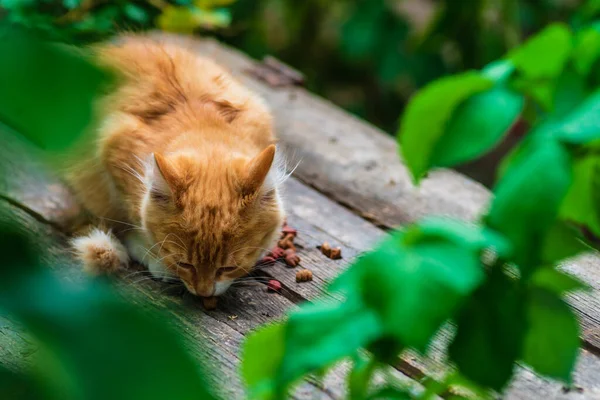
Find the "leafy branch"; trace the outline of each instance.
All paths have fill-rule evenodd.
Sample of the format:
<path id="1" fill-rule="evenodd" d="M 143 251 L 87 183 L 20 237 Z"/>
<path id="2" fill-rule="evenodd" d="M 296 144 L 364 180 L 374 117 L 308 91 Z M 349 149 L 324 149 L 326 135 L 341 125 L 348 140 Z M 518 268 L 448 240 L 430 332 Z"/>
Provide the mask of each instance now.
<path id="1" fill-rule="evenodd" d="M 600 160 L 594 151 L 600 139 L 600 99 L 594 67 L 600 55 L 600 32 L 594 24 L 574 32 L 562 24 L 553 24 L 501 59 L 478 71 L 471 71 L 435 81 L 416 94 L 404 112 L 398 137 L 402 156 L 417 183 L 436 167 L 450 167 L 479 157 L 497 145 L 516 122 L 525 119 L 531 128 L 525 139 L 505 161 L 489 209 L 479 222 L 473 224 L 434 216 L 398 230 L 342 273 L 327 289 L 343 297 L 343 301 L 320 299 L 290 313 L 282 322 L 259 329 L 248 338 L 243 351 L 243 374 L 253 399 L 283 399 L 290 387 L 306 374 L 328 368 L 343 359 L 367 350 L 367 361 L 357 361 L 350 377 L 350 394 L 357 399 L 378 398 L 367 389 L 374 365 L 389 362 L 409 347 L 424 354 L 435 333 L 450 320 L 457 328 L 447 352 L 454 369 L 444 382 L 429 383 L 420 395 L 402 389 L 390 398 L 428 398 L 459 382 L 482 395 L 504 390 L 514 372 L 516 363 L 527 364 L 540 374 L 570 383 L 579 348 L 579 323 L 562 297 L 569 291 L 585 289 L 585 285 L 557 269 L 559 263 L 589 249 L 576 226 L 582 225 L 599 234 L 600 184 L 597 172 Z"/>

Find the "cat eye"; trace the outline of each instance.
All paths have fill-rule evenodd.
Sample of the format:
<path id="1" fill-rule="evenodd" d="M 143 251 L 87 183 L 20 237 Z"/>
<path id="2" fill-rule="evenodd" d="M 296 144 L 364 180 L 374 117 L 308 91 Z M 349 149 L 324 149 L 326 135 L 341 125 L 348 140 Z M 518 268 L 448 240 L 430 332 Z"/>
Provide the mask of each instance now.
<path id="1" fill-rule="evenodd" d="M 223 274 L 235 271 L 238 268 L 234 266 L 230 266 L 228 267 L 223 267 L 218 269 L 217 274 L 219 276 L 223 275 Z"/>
<path id="2" fill-rule="evenodd" d="M 186 263 L 180 262 L 179 261 L 178 266 L 184 269 L 192 269 L 194 268 L 193 265 Z"/>

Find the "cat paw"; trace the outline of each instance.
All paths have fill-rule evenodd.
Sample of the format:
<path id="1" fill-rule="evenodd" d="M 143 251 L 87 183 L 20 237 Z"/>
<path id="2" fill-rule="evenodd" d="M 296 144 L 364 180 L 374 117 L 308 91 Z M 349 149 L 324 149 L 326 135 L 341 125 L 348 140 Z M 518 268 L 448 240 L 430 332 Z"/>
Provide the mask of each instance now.
<path id="1" fill-rule="evenodd" d="M 78 258 L 82 261 L 84 271 L 93 275 L 98 275 L 112 273 L 128 263 L 129 259 L 126 249 L 114 236 L 99 229 L 94 229 L 89 235 L 76 238 L 72 241 L 72 245 Z"/>

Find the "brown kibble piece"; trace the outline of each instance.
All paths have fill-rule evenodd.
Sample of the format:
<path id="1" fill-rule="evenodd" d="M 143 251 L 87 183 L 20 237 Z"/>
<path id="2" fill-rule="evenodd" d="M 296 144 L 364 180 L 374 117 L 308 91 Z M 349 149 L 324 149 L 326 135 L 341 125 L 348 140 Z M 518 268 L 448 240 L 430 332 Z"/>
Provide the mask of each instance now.
<path id="1" fill-rule="evenodd" d="M 340 247 L 332 248 L 331 247 L 328 242 L 324 242 L 319 248 L 323 254 L 327 257 L 331 259 L 341 259 L 342 257 L 341 252 L 341 248 Z"/>
<path id="2" fill-rule="evenodd" d="M 330 256 L 331 248 L 328 242 L 324 242 L 319 248 L 322 253 L 323 254 L 328 257 Z"/>
<path id="3" fill-rule="evenodd" d="M 291 267 L 296 267 L 300 262 L 300 258 L 295 252 L 291 252 L 288 254 L 286 254 L 285 261 L 286 264 Z"/>
<path id="4" fill-rule="evenodd" d="M 341 259 L 342 257 L 341 252 L 341 248 L 339 247 L 337 247 L 332 249 L 331 248 L 329 258 L 334 260 Z"/>
<path id="5" fill-rule="evenodd" d="M 292 237 L 296 237 L 297 235 L 297 230 L 286 225 L 286 226 L 283 227 L 282 232 L 282 237 L 287 237 L 285 236 L 291 235 Z"/>
<path id="6" fill-rule="evenodd" d="M 269 280 L 267 286 L 268 290 L 273 292 L 277 292 L 281 290 L 282 286 L 280 282 L 276 280 Z"/>
<path id="7" fill-rule="evenodd" d="M 286 235 L 283 239 L 279 240 L 277 244 L 278 246 L 284 249 L 294 249 L 295 251 L 295 247 L 293 241 L 293 236 L 289 235 Z"/>
<path id="8" fill-rule="evenodd" d="M 278 246 L 276 247 L 275 247 L 270 251 L 269 255 L 275 259 L 283 258 L 285 255 L 285 249 L 282 248 Z"/>
<path id="9" fill-rule="evenodd" d="M 313 275 L 311 270 L 307 269 L 303 269 L 296 272 L 296 282 L 303 282 L 312 281 L 312 277 Z"/>
<path id="10" fill-rule="evenodd" d="M 213 297 L 203 297 L 202 299 L 203 305 L 206 310 L 213 310 L 217 308 L 217 304 L 218 298 L 215 296 L 211 296 Z"/>

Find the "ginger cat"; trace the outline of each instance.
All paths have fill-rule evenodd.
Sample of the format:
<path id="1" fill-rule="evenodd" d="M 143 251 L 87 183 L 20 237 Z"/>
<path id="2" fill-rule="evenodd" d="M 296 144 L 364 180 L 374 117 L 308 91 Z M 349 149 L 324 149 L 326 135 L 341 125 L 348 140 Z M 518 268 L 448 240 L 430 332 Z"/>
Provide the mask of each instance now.
<path id="1" fill-rule="evenodd" d="M 179 44 L 165 43 L 144 36 L 128 35 L 113 44 L 99 46 L 93 50 L 101 64 L 115 70 L 121 78 L 114 90 L 99 102 L 99 123 L 94 132 L 94 143 L 69 164 L 65 177 L 81 202 L 100 222 L 88 235 L 73 239 L 73 246 L 86 271 L 95 274 L 110 273 L 127 264 L 130 258 L 145 265 L 154 276 L 166 280 L 179 279 L 192 294 L 206 297 L 221 295 L 235 279 L 247 274 L 264 252 L 275 240 L 283 221 L 283 209 L 279 187 L 286 175 L 281 165 L 276 161 L 272 118 L 263 101 L 233 79 L 225 70 L 210 60 L 197 55 Z"/>

